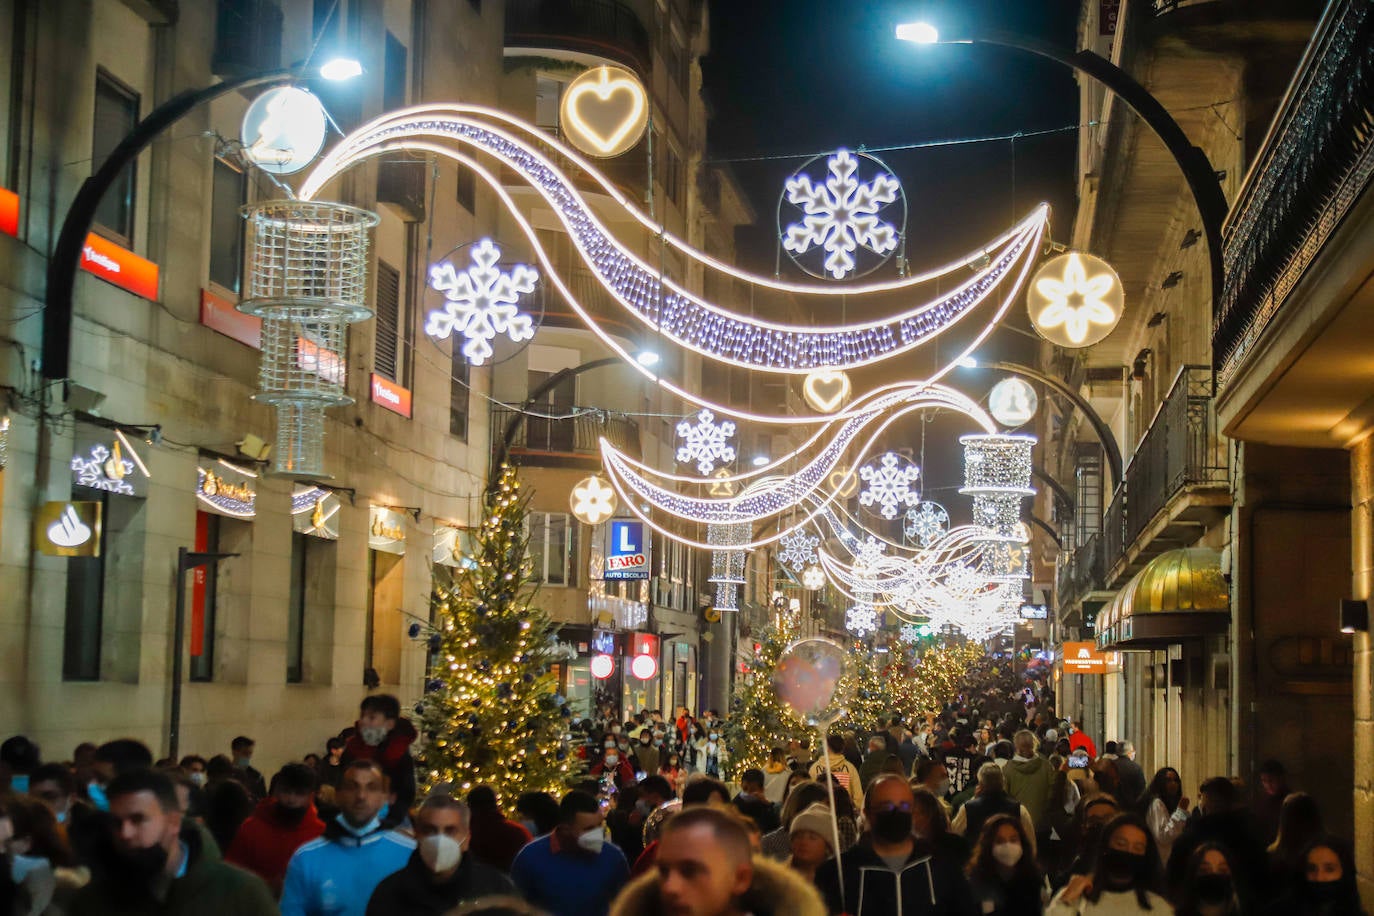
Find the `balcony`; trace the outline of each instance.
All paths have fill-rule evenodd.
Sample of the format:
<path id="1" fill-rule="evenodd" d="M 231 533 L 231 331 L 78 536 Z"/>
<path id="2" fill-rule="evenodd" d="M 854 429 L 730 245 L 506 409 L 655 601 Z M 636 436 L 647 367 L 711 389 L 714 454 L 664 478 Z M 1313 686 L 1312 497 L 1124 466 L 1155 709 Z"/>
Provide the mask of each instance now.
<path id="1" fill-rule="evenodd" d="M 598 469 L 601 465 L 599 441 L 603 436 L 616 447 L 635 458 L 640 457 L 639 425 L 625 415 L 595 408 L 542 406 L 540 410 L 548 414 L 567 414 L 563 416 L 527 416 L 511 408 L 493 406 L 490 425 L 494 433 L 493 452 L 500 444 L 494 437 L 514 423 L 513 434 L 510 438 L 509 460 L 515 465 Z"/>
<path id="2" fill-rule="evenodd" d="M 651 45 L 648 31 L 630 7 L 615 0 L 506 0 L 505 44 L 508 54 L 513 48 L 534 52 L 545 49 L 586 54 L 610 60 L 630 68 L 647 80 L 651 67 Z"/>

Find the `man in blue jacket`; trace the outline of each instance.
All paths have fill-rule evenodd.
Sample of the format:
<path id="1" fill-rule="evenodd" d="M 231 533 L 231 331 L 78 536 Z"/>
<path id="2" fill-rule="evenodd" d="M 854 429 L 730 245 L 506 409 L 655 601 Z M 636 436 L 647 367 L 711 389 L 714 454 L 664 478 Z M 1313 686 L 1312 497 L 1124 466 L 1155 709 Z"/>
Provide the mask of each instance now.
<path id="1" fill-rule="evenodd" d="M 512 863 L 511 877 L 517 888 L 529 902 L 557 916 L 603 916 L 629 877 L 629 866 L 621 850 L 606 839 L 603 814 L 595 796 L 574 789 L 564 796 L 560 805 L 560 823 L 550 834 L 537 838 L 522 849 Z"/>
<path id="2" fill-rule="evenodd" d="M 280 906 L 282 916 L 364 916 L 369 898 L 383 879 L 405 866 L 416 846 L 413 840 L 382 826 L 380 813 L 390 798 L 387 782 L 380 765 L 374 760 L 355 760 L 345 768 L 335 795 L 341 813 L 327 824 L 323 836 L 299 848 L 288 863 Z"/>

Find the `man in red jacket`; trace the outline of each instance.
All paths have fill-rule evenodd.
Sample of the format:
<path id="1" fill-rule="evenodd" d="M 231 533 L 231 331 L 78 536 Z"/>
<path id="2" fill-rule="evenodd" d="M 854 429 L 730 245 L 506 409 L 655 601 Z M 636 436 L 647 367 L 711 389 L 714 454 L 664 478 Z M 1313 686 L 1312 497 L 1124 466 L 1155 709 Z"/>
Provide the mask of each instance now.
<path id="1" fill-rule="evenodd" d="M 1097 754 L 1095 744 L 1090 736 L 1083 731 L 1083 724 L 1080 718 L 1072 721 L 1068 730 L 1069 736 L 1070 748 L 1075 751 L 1081 749 L 1085 750 L 1091 760 L 1097 760 Z"/>
<path id="2" fill-rule="evenodd" d="M 470 811 L 469 833 L 470 837 L 468 849 L 472 857 L 507 873 L 516 855 L 532 838 L 530 832 L 519 824 L 505 818 L 499 806 L 494 791 L 487 785 L 476 785 L 469 793 L 466 800 Z"/>
<path id="3" fill-rule="evenodd" d="M 323 834 L 325 825 L 318 816 L 312 800 L 316 782 L 314 772 L 303 763 L 286 764 L 273 778 L 270 797 L 260 802 L 255 812 L 240 826 L 224 859 L 253 872 L 265 880 L 276 898 L 280 896 L 288 863 L 297 848 Z"/>

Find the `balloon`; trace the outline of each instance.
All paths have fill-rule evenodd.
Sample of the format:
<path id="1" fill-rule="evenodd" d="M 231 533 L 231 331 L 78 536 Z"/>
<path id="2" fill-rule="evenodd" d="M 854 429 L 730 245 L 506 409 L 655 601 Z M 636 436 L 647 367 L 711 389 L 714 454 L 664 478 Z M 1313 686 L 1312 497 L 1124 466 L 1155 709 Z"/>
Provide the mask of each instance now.
<path id="1" fill-rule="evenodd" d="M 774 672 L 772 684 L 779 701 L 795 716 L 805 724 L 815 726 L 827 726 L 840 719 L 852 694 L 852 683 L 842 690 L 847 664 L 847 655 L 840 646 L 828 640 L 817 638 L 808 638 L 793 643 L 784 650 Z"/>

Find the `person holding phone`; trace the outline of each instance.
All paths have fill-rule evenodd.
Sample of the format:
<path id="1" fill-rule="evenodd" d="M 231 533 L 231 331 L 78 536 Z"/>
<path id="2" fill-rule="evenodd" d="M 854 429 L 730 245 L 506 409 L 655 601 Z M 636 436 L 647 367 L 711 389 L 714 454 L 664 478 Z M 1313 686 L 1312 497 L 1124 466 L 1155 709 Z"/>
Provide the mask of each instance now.
<path id="1" fill-rule="evenodd" d="M 1147 823 L 1159 850 L 1160 860 L 1167 864 L 1175 842 L 1182 834 L 1186 824 L 1191 801 L 1182 795 L 1182 782 L 1177 770 L 1171 767 L 1162 767 L 1156 773 L 1147 789 L 1142 801 Z"/>

